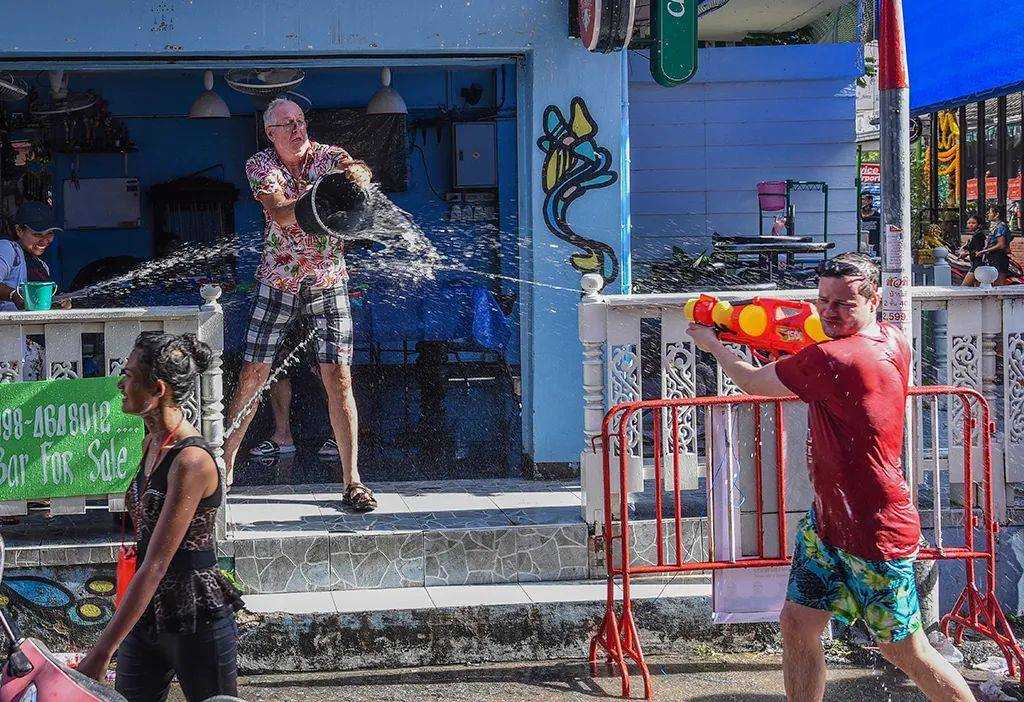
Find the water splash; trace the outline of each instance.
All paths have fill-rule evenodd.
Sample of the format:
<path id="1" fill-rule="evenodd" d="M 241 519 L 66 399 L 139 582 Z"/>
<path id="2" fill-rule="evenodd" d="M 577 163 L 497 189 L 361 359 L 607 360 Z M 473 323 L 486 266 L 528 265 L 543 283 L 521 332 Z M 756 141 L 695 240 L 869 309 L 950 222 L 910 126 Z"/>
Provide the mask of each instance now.
<path id="1" fill-rule="evenodd" d="M 257 408 L 262 397 L 282 376 L 287 370 L 299 361 L 301 353 L 311 342 L 317 339 L 319 335 L 318 330 L 314 329 L 304 338 L 297 343 L 295 347 L 272 371 L 265 382 L 258 388 L 242 407 L 233 421 L 225 430 L 224 439 L 230 437 L 241 425 L 245 418 Z"/>

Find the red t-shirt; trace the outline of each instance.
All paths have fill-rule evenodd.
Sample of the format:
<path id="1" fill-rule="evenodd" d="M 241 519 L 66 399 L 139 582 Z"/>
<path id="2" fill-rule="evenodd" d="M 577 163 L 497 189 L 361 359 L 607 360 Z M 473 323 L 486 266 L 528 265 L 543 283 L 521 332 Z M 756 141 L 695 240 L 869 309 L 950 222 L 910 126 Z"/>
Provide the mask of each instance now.
<path id="1" fill-rule="evenodd" d="M 809 406 L 810 441 L 810 470 L 819 535 L 826 543 L 868 560 L 887 560 L 912 556 L 919 546 L 920 521 L 902 470 L 902 451 L 911 350 L 906 338 L 896 326 L 883 324 L 855 335 L 818 344 L 776 363 L 779 380 Z"/>

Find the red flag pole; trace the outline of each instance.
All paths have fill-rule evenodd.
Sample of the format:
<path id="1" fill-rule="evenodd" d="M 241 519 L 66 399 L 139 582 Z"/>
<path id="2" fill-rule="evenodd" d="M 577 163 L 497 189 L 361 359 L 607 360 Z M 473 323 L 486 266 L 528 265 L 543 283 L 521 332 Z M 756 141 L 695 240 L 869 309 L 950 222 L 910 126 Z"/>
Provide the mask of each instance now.
<path id="1" fill-rule="evenodd" d="M 900 326 L 909 338 L 912 333 L 912 323 L 909 291 L 911 276 L 909 100 L 909 82 L 903 21 L 902 0 L 881 0 L 879 38 L 880 143 L 882 180 L 882 256 L 883 279 L 882 319 Z"/>
<path id="2" fill-rule="evenodd" d="M 910 340 L 913 334 L 912 307 L 910 292 L 912 277 L 911 186 L 909 78 L 902 6 L 902 0 L 879 0 L 879 69 L 881 180 L 882 209 L 881 216 L 882 299 L 881 319 L 899 326 Z M 938 629 L 938 592 L 937 571 L 934 561 L 921 561 L 914 565 L 923 622 L 927 633 Z M 915 492 L 917 479 L 913 469 L 912 414 L 908 403 L 904 454 L 907 459 L 907 475 Z"/>

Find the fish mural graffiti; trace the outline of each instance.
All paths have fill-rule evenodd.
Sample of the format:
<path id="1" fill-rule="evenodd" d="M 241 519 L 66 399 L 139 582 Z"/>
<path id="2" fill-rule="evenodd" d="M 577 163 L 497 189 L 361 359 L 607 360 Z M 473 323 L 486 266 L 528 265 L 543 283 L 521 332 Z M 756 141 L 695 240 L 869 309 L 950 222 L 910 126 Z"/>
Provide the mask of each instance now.
<path id="1" fill-rule="evenodd" d="M 5 573 L 0 589 L 0 604 L 14 619 L 25 634 L 36 636 L 56 645 L 58 650 L 64 650 L 75 644 L 88 644 L 91 640 L 113 616 L 116 585 L 111 569 L 91 567 L 71 567 L 16 570 Z"/>
<path id="2" fill-rule="evenodd" d="M 570 256 L 569 264 L 581 274 L 599 273 L 609 285 L 619 277 L 619 261 L 615 250 L 606 243 L 587 238 L 577 233 L 567 218 L 570 205 L 589 191 L 610 186 L 617 181 L 618 175 L 612 168 L 612 156 L 609 149 L 597 145 L 598 127 L 582 98 L 576 96 L 571 100 L 568 120 L 557 105 L 548 105 L 543 114 L 543 135 L 536 144 L 546 155 L 542 169 L 542 185 L 545 196 L 543 207 L 545 224 L 555 236 L 581 250 Z"/>

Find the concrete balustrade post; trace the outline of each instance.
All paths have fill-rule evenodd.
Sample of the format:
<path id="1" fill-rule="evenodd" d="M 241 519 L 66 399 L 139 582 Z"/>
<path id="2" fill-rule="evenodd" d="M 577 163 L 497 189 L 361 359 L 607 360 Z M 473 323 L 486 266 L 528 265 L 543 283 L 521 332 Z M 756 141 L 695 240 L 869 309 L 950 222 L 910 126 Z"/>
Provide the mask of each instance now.
<path id="1" fill-rule="evenodd" d="M 606 369 L 604 357 L 607 332 L 605 305 L 600 304 L 600 291 L 605 283 L 599 274 L 586 274 L 581 281 L 584 294 L 579 309 L 579 335 L 583 348 L 584 445 L 580 459 L 583 518 L 590 524 L 598 524 L 603 518 L 603 470 L 601 436 L 602 422 L 606 411 L 605 390 Z"/>
<path id="2" fill-rule="evenodd" d="M 199 290 L 205 304 L 200 308 L 199 327 L 199 338 L 211 347 L 213 353 L 210 367 L 201 376 L 201 406 L 200 410 L 201 428 L 204 437 L 211 445 L 221 478 L 225 479 L 225 467 L 223 459 L 224 424 L 223 363 L 224 339 L 224 326 L 223 311 L 219 301 L 223 289 L 216 285 L 206 284 Z M 217 537 L 222 540 L 226 534 L 226 514 L 223 506 L 218 514 L 217 525 Z"/>
<path id="3" fill-rule="evenodd" d="M 933 281 L 935 286 L 948 286 L 952 285 L 951 267 L 948 262 L 948 258 L 950 254 L 949 250 L 944 247 L 936 247 L 933 252 L 935 262 L 933 266 Z"/>

